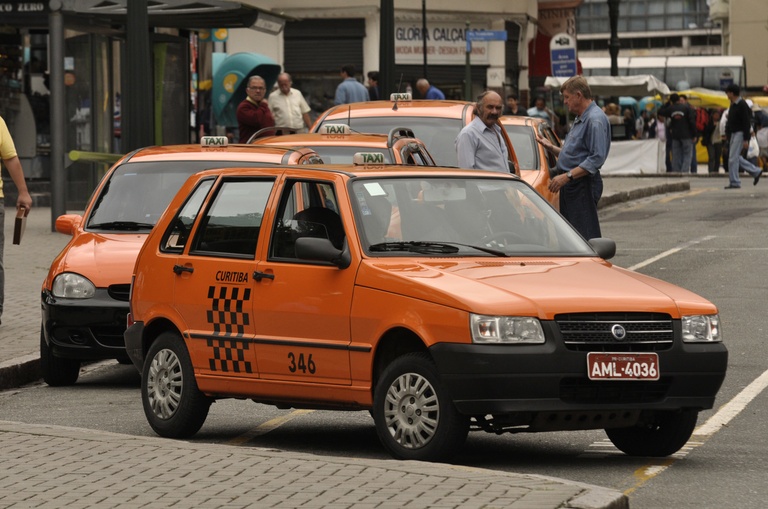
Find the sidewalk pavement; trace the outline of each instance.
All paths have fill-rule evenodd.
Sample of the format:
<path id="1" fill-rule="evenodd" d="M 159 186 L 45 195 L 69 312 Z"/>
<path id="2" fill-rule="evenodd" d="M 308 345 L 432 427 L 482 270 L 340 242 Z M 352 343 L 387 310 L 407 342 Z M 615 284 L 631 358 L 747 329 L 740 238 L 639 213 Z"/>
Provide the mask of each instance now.
<path id="1" fill-rule="evenodd" d="M 441 464 L 316 456 L 279 451 L 130 436 L 88 430 L 0 421 L 0 507 L 128 507 L 147 506 L 166 507 L 171 505 L 207 507 L 404 507 L 410 504 L 427 507 L 585 508 L 628 508 L 627 498 L 618 491 L 556 478 L 492 471 Z M 32 208 L 21 245 L 12 245 L 13 208 L 6 208 L 5 235 L 6 296 L 0 329 L 0 391 L 39 380 L 40 287 L 52 261 L 71 237 L 52 231 L 51 208 Z M 677 175 L 655 176 L 605 177 L 601 207 L 658 194 L 689 190 L 689 177 Z"/>

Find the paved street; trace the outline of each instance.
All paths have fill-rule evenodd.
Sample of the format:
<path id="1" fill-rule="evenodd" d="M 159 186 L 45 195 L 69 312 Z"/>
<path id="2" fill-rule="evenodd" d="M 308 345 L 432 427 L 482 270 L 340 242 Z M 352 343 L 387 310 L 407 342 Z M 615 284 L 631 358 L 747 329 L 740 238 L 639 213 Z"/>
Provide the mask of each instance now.
<path id="1" fill-rule="evenodd" d="M 627 498 L 617 491 L 561 479 L 486 470 L 442 464 L 317 456 L 252 448 L 166 440 L 54 426 L 31 425 L 0 421 L 0 507 L 167 507 L 173 504 L 201 507 L 405 507 L 616 508 L 627 507 Z M 5 389 L 39 379 L 40 286 L 50 264 L 69 237 L 51 231 L 50 208 L 33 208 L 21 246 L 10 245 L 13 209 L 6 209 L 6 302 L 0 330 L 0 388 Z M 613 203 L 689 188 L 688 179 L 677 177 L 606 177 L 604 203 Z"/>

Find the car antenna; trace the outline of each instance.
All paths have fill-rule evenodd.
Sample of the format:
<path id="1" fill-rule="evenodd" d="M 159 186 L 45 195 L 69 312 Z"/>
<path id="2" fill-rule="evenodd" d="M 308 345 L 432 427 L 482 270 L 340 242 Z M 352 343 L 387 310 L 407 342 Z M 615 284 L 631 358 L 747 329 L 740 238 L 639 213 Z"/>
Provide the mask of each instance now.
<path id="1" fill-rule="evenodd" d="M 350 128 L 351 130 L 351 104 L 348 104 L 348 125 Z"/>
<path id="2" fill-rule="evenodd" d="M 397 112 L 398 108 L 398 104 L 397 106 L 398 99 L 402 84 L 403 74 L 404 73 L 401 73 L 400 82 L 399 82 L 397 91 L 398 95 L 395 98 L 395 99 L 392 110 Z"/>

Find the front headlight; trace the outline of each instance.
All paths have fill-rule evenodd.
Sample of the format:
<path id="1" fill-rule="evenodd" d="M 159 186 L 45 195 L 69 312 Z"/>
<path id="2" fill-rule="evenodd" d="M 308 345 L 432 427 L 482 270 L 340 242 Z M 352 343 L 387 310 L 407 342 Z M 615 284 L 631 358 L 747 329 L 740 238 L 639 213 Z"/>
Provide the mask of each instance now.
<path id="1" fill-rule="evenodd" d="M 684 342 L 722 342 L 719 324 L 719 315 L 714 315 L 691 315 L 682 317 L 682 334 Z"/>
<path id="2" fill-rule="evenodd" d="M 52 287 L 52 293 L 55 297 L 62 298 L 81 299 L 92 298 L 95 294 L 95 287 L 92 282 L 85 277 L 81 275 L 73 273 L 63 273 L 55 277 Z"/>
<path id="3" fill-rule="evenodd" d="M 500 316 L 490 316 L 470 314 L 470 320 L 472 339 L 474 343 L 487 344 L 540 344 L 545 342 L 544 332 L 538 319 L 530 317 Z"/>

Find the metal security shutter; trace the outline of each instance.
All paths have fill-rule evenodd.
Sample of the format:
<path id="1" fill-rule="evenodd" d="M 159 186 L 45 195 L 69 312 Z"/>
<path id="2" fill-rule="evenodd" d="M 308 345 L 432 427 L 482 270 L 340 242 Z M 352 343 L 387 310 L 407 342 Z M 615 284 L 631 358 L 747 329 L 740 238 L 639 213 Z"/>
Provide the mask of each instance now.
<path id="1" fill-rule="evenodd" d="M 458 99 L 463 100 L 463 94 L 465 74 L 465 67 L 461 65 L 428 65 L 428 78 L 429 82 L 442 90 L 445 94 L 447 99 Z M 423 77 L 423 65 L 396 65 L 394 83 L 396 87 L 399 84 L 402 76 L 402 92 L 404 92 L 406 84 L 410 82 L 414 87 L 416 80 Z M 471 66 L 471 74 L 472 82 L 476 84 L 485 84 L 487 75 L 487 66 Z M 415 89 L 413 94 L 417 95 Z"/>
<path id="2" fill-rule="evenodd" d="M 519 94 L 518 85 L 520 72 L 519 57 L 518 53 L 519 49 L 519 44 L 521 29 L 520 25 L 514 22 L 509 21 L 505 23 L 508 38 L 505 44 L 505 63 L 507 75 L 512 79 L 510 85 L 514 94 Z"/>
<path id="3" fill-rule="evenodd" d="M 353 64 L 359 72 L 363 67 L 363 46 L 362 41 L 365 36 L 365 19 L 353 19 L 305 20 L 286 23 L 284 36 L 285 54 L 285 68 L 294 73 L 337 73 L 343 64 Z"/>

